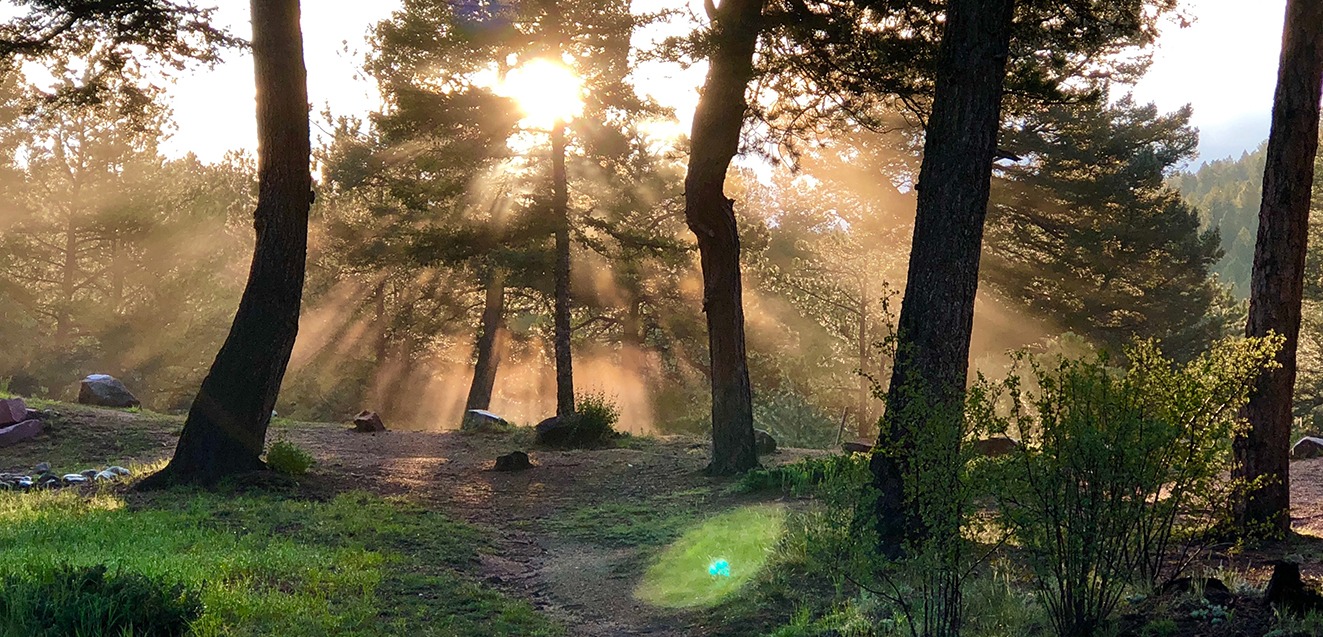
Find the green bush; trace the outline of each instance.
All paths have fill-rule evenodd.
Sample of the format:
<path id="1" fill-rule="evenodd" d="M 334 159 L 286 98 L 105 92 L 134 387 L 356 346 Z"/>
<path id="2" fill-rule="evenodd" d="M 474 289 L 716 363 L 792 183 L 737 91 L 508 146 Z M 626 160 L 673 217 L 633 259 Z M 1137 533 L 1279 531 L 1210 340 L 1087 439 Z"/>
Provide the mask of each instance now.
<path id="1" fill-rule="evenodd" d="M 819 407 L 806 400 L 803 394 L 792 389 L 781 388 L 762 392 L 754 406 L 754 423 L 777 438 L 779 445 L 786 447 L 825 449 L 833 446 L 838 436 L 839 423 Z"/>
<path id="2" fill-rule="evenodd" d="M 613 400 L 602 393 L 587 393 L 576 396 L 576 437 L 584 444 L 605 443 L 620 436 L 614 428 L 620 417 L 619 409 Z"/>
<path id="3" fill-rule="evenodd" d="M 567 448 L 594 448 L 607 446 L 623 435 L 614 428 L 620 417 L 619 408 L 612 399 L 601 393 L 576 394 L 576 412 L 562 419 L 565 427 L 551 436 L 539 436 L 538 443 L 548 446 Z"/>
<path id="4" fill-rule="evenodd" d="M 316 463 L 311 454 L 294 443 L 286 440 L 277 440 L 271 444 L 267 452 L 266 462 L 270 468 L 280 473 L 292 476 L 299 476 L 304 474 Z"/>
<path id="5" fill-rule="evenodd" d="M 999 386 L 1010 401 L 999 401 L 998 391 L 985 392 L 972 408 L 975 416 L 994 421 L 994 428 L 1019 431 L 1022 445 L 1008 457 L 995 462 L 993 487 L 1001 523 L 1014 534 L 1035 575 L 1039 596 L 1060 636 L 1088 636 L 1098 632 L 1129 590 L 1151 588 L 1160 575 L 1178 574 L 1198 552 L 1198 542 L 1225 519 L 1237 486 L 1224 477 L 1230 465 L 1230 441 L 1241 425 L 1237 415 L 1257 377 L 1272 363 L 1281 339 L 1227 340 L 1185 366 L 1174 365 L 1152 342 L 1139 342 L 1126 352 L 1129 365 L 1121 371 L 1100 355 L 1075 360 L 1058 357 L 1052 366 L 1023 354 L 1017 359 L 1033 375 L 1026 384 L 1015 371 Z M 1009 405 L 1009 415 L 997 416 L 998 404 Z"/>
<path id="6" fill-rule="evenodd" d="M 780 491 L 792 495 L 814 495 L 822 488 L 832 487 L 847 475 L 852 483 L 863 479 L 868 463 L 867 456 L 860 454 L 830 455 L 806 458 L 795 463 L 767 468 L 757 468 L 745 473 L 734 485 L 733 490 L 739 493 L 756 493 L 768 491 Z"/>
<path id="7" fill-rule="evenodd" d="M 87 567 L 61 567 L 32 577 L 8 576 L 0 581 L 0 637 L 42 637 L 91 636 L 175 637 L 187 634 L 190 624 L 202 615 L 203 609 L 200 592 L 177 584 L 167 585 L 134 572 L 109 572 L 105 565 Z"/>

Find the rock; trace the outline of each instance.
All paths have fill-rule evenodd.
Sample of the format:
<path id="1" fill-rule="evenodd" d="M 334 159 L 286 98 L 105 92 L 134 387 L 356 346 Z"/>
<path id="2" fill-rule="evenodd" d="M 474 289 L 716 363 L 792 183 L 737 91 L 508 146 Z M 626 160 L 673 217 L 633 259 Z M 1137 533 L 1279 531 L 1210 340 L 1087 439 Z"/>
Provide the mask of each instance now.
<path id="1" fill-rule="evenodd" d="M 1323 438 L 1313 437 L 1303 437 L 1291 448 L 1291 459 L 1306 459 L 1323 457 Z"/>
<path id="2" fill-rule="evenodd" d="M 105 470 L 119 476 L 128 476 L 132 473 L 128 469 L 118 466 L 112 466 Z"/>
<path id="3" fill-rule="evenodd" d="M 1164 593 L 1201 594 L 1202 598 L 1213 604 L 1226 606 L 1231 602 L 1234 596 L 1224 582 L 1218 578 L 1204 577 L 1198 578 L 1182 577 L 1163 584 L 1160 591 Z"/>
<path id="4" fill-rule="evenodd" d="M 858 442 L 850 441 L 841 444 L 842 450 L 846 453 L 860 453 L 867 454 L 872 452 L 873 448 L 873 444 L 864 442 Z"/>
<path id="5" fill-rule="evenodd" d="M 0 427 L 11 425 L 36 418 L 28 416 L 29 411 L 24 401 L 20 398 L 0 400 Z"/>
<path id="6" fill-rule="evenodd" d="M 0 428 L 0 447 L 4 447 L 12 445 L 37 435 L 43 430 L 43 425 L 41 421 L 37 420 L 27 420 L 19 423 Z"/>
<path id="7" fill-rule="evenodd" d="M 372 411 L 364 410 L 353 419 L 354 431 L 362 433 L 368 433 L 383 432 L 387 431 L 386 427 L 378 414 Z"/>
<path id="8" fill-rule="evenodd" d="M 1275 563 L 1272 575 L 1264 594 L 1264 599 L 1269 605 L 1284 609 L 1292 614 L 1302 617 L 1309 613 L 1323 611 L 1323 595 L 1306 587 L 1301 578 L 1299 565 L 1292 562 L 1280 561 Z"/>
<path id="9" fill-rule="evenodd" d="M 974 441 L 974 445 L 976 452 L 980 455 L 987 457 L 998 457 L 1007 455 L 1015 451 L 1019 448 L 1019 443 L 1009 437 L 999 436 Z"/>
<path id="10" fill-rule="evenodd" d="M 126 408 L 140 406 L 140 402 L 127 388 L 122 382 L 109 375 L 101 374 L 92 374 L 82 380 L 78 397 L 78 403 L 105 407 Z"/>
<path id="11" fill-rule="evenodd" d="M 461 424 L 461 431 L 492 433 L 507 431 L 511 426 L 509 422 L 494 413 L 485 410 L 471 409 L 466 411 Z"/>
<path id="12" fill-rule="evenodd" d="M 496 458 L 493 470 L 498 471 L 519 471 L 532 468 L 532 465 L 527 454 L 521 451 L 514 451 L 508 454 L 500 456 Z"/>
<path id="13" fill-rule="evenodd" d="M 755 447 L 757 455 L 764 455 L 774 453 L 777 449 L 777 441 L 769 432 L 759 429 L 754 429 Z"/>
<path id="14" fill-rule="evenodd" d="M 570 423 L 556 415 L 540 422 L 534 427 L 536 444 L 544 446 L 556 447 L 570 445 L 576 428 Z"/>
<path id="15" fill-rule="evenodd" d="M 51 467 L 50 463 L 46 462 L 42 462 L 35 465 L 34 471 L 39 474 L 51 472 Z"/>

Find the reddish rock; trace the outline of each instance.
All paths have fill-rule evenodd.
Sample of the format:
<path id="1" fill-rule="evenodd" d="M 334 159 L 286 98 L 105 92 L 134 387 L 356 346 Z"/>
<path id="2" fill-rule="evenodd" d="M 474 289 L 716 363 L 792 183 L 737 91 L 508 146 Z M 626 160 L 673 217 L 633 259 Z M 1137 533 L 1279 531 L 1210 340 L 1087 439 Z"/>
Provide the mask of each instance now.
<path id="1" fill-rule="evenodd" d="M 365 433 L 383 432 L 387 430 L 382 420 L 376 412 L 364 410 L 353 419 L 354 431 Z"/>
<path id="2" fill-rule="evenodd" d="M 997 457 L 1007 455 L 1015 451 L 1019 448 L 1019 444 L 1014 440 L 1007 437 L 990 437 L 992 438 L 977 440 L 973 443 L 977 452 L 981 455 L 988 457 Z"/>
<path id="3" fill-rule="evenodd" d="M 872 452 L 874 444 L 860 441 L 849 441 L 842 443 L 841 447 L 843 451 L 847 453 L 862 453 L 867 454 Z"/>
<path id="4" fill-rule="evenodd" d="M 40 420 L 28 420 L 5 427 L 0 429 L 0 447 L 4 447 L 12 445 L 41 433 L 43 426 Z"/>
<path id="5" fill-rule="evenodd" d="M 3 427 L 28 420 L 28 408 L 21 398 L 0 400 L 0 427 Z"/>

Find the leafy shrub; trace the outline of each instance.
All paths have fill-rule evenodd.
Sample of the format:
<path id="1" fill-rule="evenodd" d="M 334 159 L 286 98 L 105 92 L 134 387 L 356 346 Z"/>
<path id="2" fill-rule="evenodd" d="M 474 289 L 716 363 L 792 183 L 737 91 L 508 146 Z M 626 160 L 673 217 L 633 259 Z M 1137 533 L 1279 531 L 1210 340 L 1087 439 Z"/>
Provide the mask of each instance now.
<path id="1" fill-rule="evenodd" d="M 735 491 L 741 493 L 755 493 L 769 491 L 780 491 L 794 495 L 813 495 L 823 488 L 836 488 L 835 482 L 841 480 L 843 476 L 849 476 L 851 481 L 862 480 L 868 463 L 867 457 L 861 454 L 809 457 L 792 464 L 766 468 L 757 468 L 745 473 L 734 486 Z"/>
<path id="2" fill-rule="evenodd" d="M 817 406 L 809 402 L 800 392 L 784 389 L 778 389 L 759 394 L 759 399 L 754 406 L 754 420 L 757 425 L 775 436 L 781 445 L 789 447 L 824 449 L 833 446 L 838 434 L 839 423 Z"/>
<path id="3" fill-rule="evenodd" d="M 266 462 L 270 468 L 280 473 L 292 476 L 299 476 L 304 474 L 316 463 L 311 454 L 294 443 L 287 440 L 277 440 L 271 444 L 267 452 Z"/>
<path id="4" fill-rule="evenodd" d="M 562 418 L 562 429 L 551 436 L 539 436 L 539 443 L 549 446 L 569 448 L 593 448 L 607 445 L 623 435 L 614 429 L 620 415 L 619 409 L 613 400 L 601 393 L 576 394 L 576 412 L 569 416 Z"/>
<path id="5" fill-rule="evenodd" d="M 172 637 L 186 635 L 191 623 L 202 615 L 201 593 L 178 584 L 167 585 L 133 572 L 110 573 L 104 564 L 90 567 L 61 567 L 32 578 L 9 576 L 0 581 L 0 635 L 7 637 L 63 637 L 73 635 L 92 635 L 148 637 Z"/>
<path id="6" fill-rule="evenodd" d="M 972 411 L 1004 431 L 1013 427 L 1023 438 L 1019 449 L 997 463 L 995 487 L 1001 523 L 1014 532 L 1035 575 L 1040 597 L 1060 636 L 1095 635 L 1131 586 L 1152 587 L 1160 575 L 1180 572 L 1198 552 L 1197 541 L 1228 512 L 1236 486 L 1223 477 L 1230 464 L 1230 441 L 1241 425 L 1237 415 L 1257 377 L 1270 366 L 1281 339 L 1227 340 L 1185 366 L 1176 366 L 1151 342 L 1139 342 L 1127 351 L 1128 367 L 1123 371 L 1110 366 L 1106 356 L 1056 360 L 1053 366 L 1022 354 L 1018 360 L 1030 370 L 1035 388 L 1027 391 L 1016 372 L 999 385 L 1010 398 L 1009 416 L 996 417 L 997 392 L 984 393 Z"/>

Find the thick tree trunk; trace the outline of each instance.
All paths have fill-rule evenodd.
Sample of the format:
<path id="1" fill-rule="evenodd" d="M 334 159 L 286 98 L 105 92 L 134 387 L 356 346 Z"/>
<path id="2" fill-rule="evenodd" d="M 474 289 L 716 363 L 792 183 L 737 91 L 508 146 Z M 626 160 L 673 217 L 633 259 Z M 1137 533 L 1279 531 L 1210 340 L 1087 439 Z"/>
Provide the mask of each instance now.
<path id="1" fill-rule="evenodd" d="M 898 328 L 899 346 L 891 379 L 886 413 L 878 444 L 886 451 L 873 455 L 871 468 L 879 495 L 876 511 L 881 550 L 894 557 L 901 554 L 904 539 L 923 536 L 925 526 L 912 506 L 907 506 L 905 482 L 914 476 L 908 462 L 914 448 L 913 432 L 920 426 L 958 427 L 963 405 L 980 256 L 1000 114 L 1001 99 L 1015 0 L 951 0 L 948 5 L 932 112 L 928 124 L 917 195 L 917 216 Z M 948 448 L 924 450 L 947 458 L 934 464 L 956 466 L 959 437 L 938 436 Z"/>
<path id="2" fill-rule="evenodd" d="M 466 404 L 465 410 L 480 409 L 485 411 L 489 408 L 501 355 L 501 332 L 503 328 L 505 285 L 505 274 L 497 267 L 492 267 L 488 277 L 481 331 L 476 348 L 476 365 Z"/>
<path id="3" fill-rule="evenodd" d="M 1263 186 L 1263 193 L 1251 285 L 1251 301 L 1246 335 L 1259 338 L 1275 331 L 1286 339 L 1277 359 L 1281 367 L 1262 375 L 1243 414 L 1251 424 L 1248 431 L 1234 440 L 1237 477 L 1262 480 L 1243 500 L 1238 514 L 1242 532 L 1255 534 L 1267 531 L 1283 535 L 1290 530 L 1289 455 L 1297 345 L 1301 322 L 1301 309 L 1309 211 L 1319 130 L 1320 92 L 1323 88 L 1323 3 L 1310 0 L 1288 0 L 1283 41 Z"/>
<path id="4" fill-rule="evenodd" d="M 252 0 L 253 49 L 257 94 L 259 197 L 254 216 L 256 244 L 248 281 L 230 332 L 192 404 L 173 458 L 164 470 L 144 481 L 145 488 L 179 482 L 210 484 L 227 475 L 260 469 L 266 431 L 297 334 L 304 279 L 311 189 L 308 103 L 298 0 Z"/>
<path id="5" fill-rule="evenodd" d="M 552 136 L 553 182 L 553 197 L 552 206 L 556 224 L 555 239 L 554 294 L 555 298 L 554 321 L 554 346 L 556 369 L 557 403 L 557 416 L 566 416 L 575 413 L 575 403 L 573 379 L 571 345 L 572 334 L 570 278 L 571 274 L 567 176 L 566 167 L 565 122 L 558 121 L 553 128 Z"/>
<path id="6" fill-rule="evenodd" d="M 763 4 L 763 0 L 725 0 L 712 11 L 716 35 L 708 73 L 692 126 L 690 159 L 686 176 L 685 209 L 687 224 L 697 237 L 704 285 L 704 308 L 708 325 L 712 401 L 713 457 L 707 471 L 714 475 L 727 475 L 746 471 L 758 466 L 753 434 L 752 399 L 746 359 L 740 259 L 740 244 L 732 200 L 724 195 L 725 174 L 738 149 L 740 134 L 747 108 L 745 93 L 753 74 L 752 64 Z"/>
<path id="7" fill-rule="evenodd" d="M 858 439 L 863 439 L 871 433 L 872 424 L 868 417 L 868 408 L 871 396 L 871 385 L 868 374 L 869 333 L 867 320 L 869 309 L 867 284 L 862 284 L 861 289 L 858 323 L 858 357 L 859 373 L 857 394 L 856 433 Z"/>

